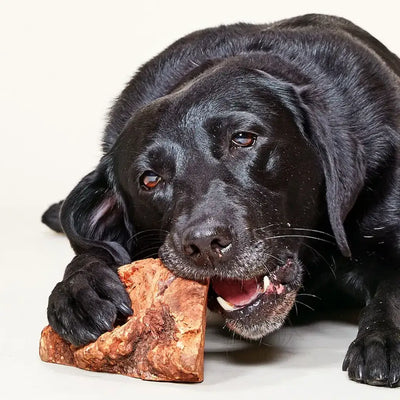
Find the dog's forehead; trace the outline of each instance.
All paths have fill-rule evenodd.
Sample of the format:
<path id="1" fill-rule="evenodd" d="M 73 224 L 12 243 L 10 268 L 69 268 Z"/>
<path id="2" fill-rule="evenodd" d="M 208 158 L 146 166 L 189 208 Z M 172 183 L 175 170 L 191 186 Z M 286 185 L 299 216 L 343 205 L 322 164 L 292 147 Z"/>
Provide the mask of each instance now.
<path id="1" fill-rule="evenodd" d="M 217 68 L 183 84 L 167 95 L 157 99 L 140 110 L 133 116 L 119 140 L 120 144 L 117 148 L 123 153 L 117 162 L 118 164 L 134 161 L 144 169 L 147 160 L 161 160 L 170 159 L 177 163 L 179 159 L 186 160 L 186 153 L 190 150 L 191 160 L 202 160 L 207 156 L 214 156 L 229 132 L 233 133 L 235 129 L 246 130 L 256 125 L 266 127 L 272 127 L 277 109 L 276 98 L 265 93 L 256 92 L 263 86 L 260 82 L 260 74 L 255 71 L 235 66 Z M 121 163 L 122 158 L 129 158 Z"/>
<path id="2" fill-rule="evenodd" d="M 258 75 L 253 71 L 244 70 L 240 68 L 221 68 L 203 75 L 179 87 L 176 91 L 158 100 L 162 106 L 163 112 L 156 115 L 159 120 L 158 130 L 154 134 L 163 137 L 168 136 L 177 140 L 178 142 L 189 137 L 200 139 L 209 134 L 211 123 L 234 122 L 236 116 L 238 120 L 249 119 L 257 119 L 256 114 L 263 114 L 263 119 L 269 119 L 274 112 L 272 108 L 276 107 L 276 100 L 272 95 L 268 101 L 265 93 L 261 104 L 259 93 L 260 83 Z M 272 106 L 268 115 L 265 111 L 268 103 Z M 257 118 L 260 121 L 261 115 Z"/>
<path id="3" fill-rule="evenodd" d="M 189 81 L 184 83 L 168 96 L 172 104 L 171 111 L 175 116 L 180 116 L 187 120 L 188 118 L 193 117 L 197 118 L 212 113 L 238 109 L 246 109 L 249 101 L 253 96 L 255 87 L 259 82 L 258 74 L 254 71 L 236 66 L 235 67 L 229 66 L 222 67 L 221 66 L 212 69 Z"/>

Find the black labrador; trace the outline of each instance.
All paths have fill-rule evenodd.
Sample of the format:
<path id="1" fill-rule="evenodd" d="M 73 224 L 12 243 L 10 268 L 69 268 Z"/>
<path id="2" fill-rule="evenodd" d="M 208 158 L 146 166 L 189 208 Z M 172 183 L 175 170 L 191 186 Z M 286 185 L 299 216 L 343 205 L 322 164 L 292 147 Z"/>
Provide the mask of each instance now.
<path id="1" fill-rule="evenodd" d="M 357 337 L 348 350 L 343 366 L 351 379 L 373 385 L 400 386 L 400 60 L 371 35 L 344 19 L 321 15 L 307 15 L 266 25 L 237 24 L 199 31 L 182 38 L 140 68 L 118 98 L 110 113 L 103 144 L 104 154 L 95 170 L 83 178 L 64 201 L 52 206 L 43 216 L 43 221 L 53 229 L 65 232 L 76 254 L 49 298 L 48 317 L 51 325 L 61 336 L 77 346 L 90 342 L 131 314 L 130 302 L 116 274 L 116 268 L 135 259 L 158 254 L 169 269 L 179 276 L 197 280 L 211 279 L 209 307 L 223 315 L 229 328 L 246 338 L 258 339 L 280 327 L 301 294 L 314 295 L 337 307 L 351 298 L 363 305 Z"/>

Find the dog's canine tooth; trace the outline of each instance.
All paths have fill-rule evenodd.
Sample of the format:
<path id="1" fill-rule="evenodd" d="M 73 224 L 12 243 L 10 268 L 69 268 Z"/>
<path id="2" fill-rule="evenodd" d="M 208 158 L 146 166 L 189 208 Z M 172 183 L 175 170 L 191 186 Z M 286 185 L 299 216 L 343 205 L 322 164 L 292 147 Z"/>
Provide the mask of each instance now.
<path id="1" fill-rule="evenodd" d="M 268 277 L 266 276 L 264 276 L 263 281 L 263 291 L 266 292 L 271 282 L 270 281 Z"/>
<path id="2" fill-rule="evenodd" d="M 222 297 L 218 296 L 217 299 L 218 302 L 222 308 L 226 311 L 234 311 L 236 309 L 235 306 L 228 302 L 224 299 Z"/>

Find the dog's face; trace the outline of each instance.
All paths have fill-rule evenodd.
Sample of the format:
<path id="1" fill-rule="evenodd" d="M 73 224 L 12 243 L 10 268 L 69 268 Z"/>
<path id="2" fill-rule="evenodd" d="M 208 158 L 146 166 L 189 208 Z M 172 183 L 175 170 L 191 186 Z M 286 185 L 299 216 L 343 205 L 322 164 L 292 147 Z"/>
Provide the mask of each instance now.
<path id="1" fill-rule="evenodd" d="M 216 68 L 177 88 L 172 94 L 158 100 L 136 113 L 119 138 L 113 154 L 115 173 L 126 204 L 129 217 L 134 223 L 137 233 L 159 229 L 166 233 L 159 254 L 167 267 L 177 275 L 192 279 L 211 279 L 209 306 L 223 314 L 229 327 L 244 337 L 258 338 L 281 326 L 293 304 L 302 279 L 302 266 L 297 258 L 303 242 L 303 229 L 311 229 L 319 217 L 323 183 L 323 173 L 314 151 L 300 131 L 293 114 L 285 104 L 285 93 L 280 93 L 268 84 L 260 71 L 228 66 Z"/>

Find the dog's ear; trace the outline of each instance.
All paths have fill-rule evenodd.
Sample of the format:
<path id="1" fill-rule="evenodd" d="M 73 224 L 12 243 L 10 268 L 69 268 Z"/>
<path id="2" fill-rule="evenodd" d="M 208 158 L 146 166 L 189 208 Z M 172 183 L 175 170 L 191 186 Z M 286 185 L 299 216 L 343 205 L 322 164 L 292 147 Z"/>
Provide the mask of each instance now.
<path id="1" fill-rule="evenodd" d="M 303 133 L 316 150 L 322 164 L 326 185 L 326 197 L 330 223 L 338 246 L 344 256 L 351 257 L 351 253 L 344 228 L 344 221 L 352 208 L 364 184 L 366 171 L 362 148 L 358 143 L 356 137 L 343 126 L 334 126 L 326 119 L 327 112 L 324 108 L 324 104 L 313 95 L 311 86 L 293 87 L 297 97 L 297 104 L 301 112 L 296 116 L 298 125 L 302 127 Z"/>
<path id="2" fill-rule="evenodd" d="M 133 229 L 127 217 L 124 204 L 116 189 L 109 159 L 107 155 L 102 158 L 96 169 L 84 177 L 66 198 L 61 207 L 60 217 L 62 228 L 70 241 L 71 245 L 77 254 L 95 251 L 99 249 L 105 250 L 117 266 L 131 262 L 127 245 Z"/>
<path id="3" fill-rule="evenodd" d="M 255 70 L 263 76 L 264 83 L 282 102 L 292 114 L 297 125 L 306 139 L 315 149 L 322 165 L 326 184 L 326 197 L 330 223 L 338 246 L 342 254 L 347 257 L 351 257 L 351 253 L 346 236 L 344 225 L 345 219 L 352 208 L 364 184 L 366 172 L 364 156 L 355 136 L 348 131 L 344 131 L 345 126 L 332 126 L 327 119 L 327 113 L 322 100 L 314 91 L 314 87 L 296 85 L 275 77 L 262 70 Z"/>

